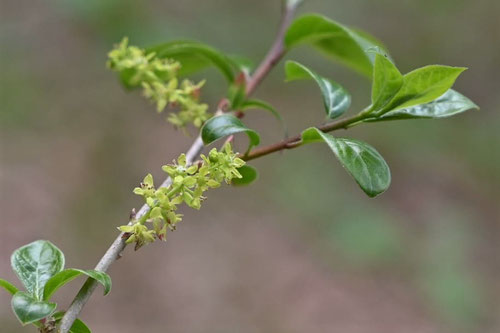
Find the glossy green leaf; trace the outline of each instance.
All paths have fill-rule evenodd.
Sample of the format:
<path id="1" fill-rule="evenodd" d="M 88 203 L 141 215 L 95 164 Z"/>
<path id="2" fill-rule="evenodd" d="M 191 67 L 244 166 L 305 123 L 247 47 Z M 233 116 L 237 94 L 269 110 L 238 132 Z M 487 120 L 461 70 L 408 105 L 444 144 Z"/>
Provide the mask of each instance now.
<path id="1" fill-rule="evenodd" d="M 249 148 L 258 145 L 260 141 L 260 138 L 257 132 L 246 127 L 241 121 L 241 120 L 232 115 L 227 114 L 219 116 L 213 117 L 206 122 L 203 126 L 201 130 L 201 136 L 205 146 L 221 138 L 234 134 L 245 132 L 249 138 L 250 143 Z"/>
<path id="2" fill-rule="evenodd" d="M 390 186 L 391 177 L 389 167 L 383 158 L 374 148 L 367 144 L 357 140 L 342 138 L 336 138 L 313 127 L 306 130 L 302 133 L 302 139 L 303 143 L 319 142 L 324 141 L 334 153 L 339 161 L 348 172 L 356 181 L 363 191 L 370 197 L 374 197 L 384 192 Z"/>
<path id="3" fill-rule="evenodd" d="M 283 128 L 286 137 L 288 133 L 288 129 L 281 115 L 273 106 L 266 102 L 261 100 L 253 99 L 249 99 L 251 100 L 246 100 L 241 106 L 241 110 L 244 111 L 250 109 L 259 109 L 264 110 L 269 112 L 279 121 Z"/>
<path id="4" fill-rule="evenodd" d="M 325 111 L 329 119 L 333 119 L 342 115 L 349 107 L 351 103 L 351 97 L 347 91 L 342 86 L 319 75 L 298 62 L 291 61 L 287 61 L 285 67 L 286 77 L 287 81 L 291 81 L 301 79 L 313 79 L 319 86 L 322 94 Z"/>
<path id="5" fill-rule="evenodd" d="M 85 323 L 81 320 L 77 318 L 74 322 L 69 331 L 71 333 L 91 333 L 91 331 Z M 53 314 L 52 317 L 55 319 L 56 323 L 59 323 L 63 316 L 64 316 L 65 312 L 60 311 Z"/>
<path id="6" fill-rule="evenodd" d="M 241 186 L 248 185 L 253 182 L 258 178 L 258 174 L 256 169 L 250 166 L 246 165 L 243 166 L 237 169 L 242 176 L 242 178 L 233 178 L 231 183 L 232 185 Z"/>
<path id="7" fill-rule="evenodd" d="M 392 62 L 383 55 L 379 54 L 375 54 L 375 61 L 373 73 L 372 88 L 372 104 L 370 108 L 373 111 L 380 111 L 385 105 L 391 101 L 401 88 L 403 84 L 403 76 Z"/>
<path id="8" fill-rule="evenodd" d="M 375 38 L 364 32 L 349 28 L 337 22 L 317 14 L 308 14 L 297 19 L 292 23 L 287 32 L 285 38 L 285 43 L 288 49 L 301 44 L 310 44 L 328 56 L 337 60 L 347 66 L 367 76 L 371 76 L 373 65 L 375 58 L 375 54 L 367 52 L 368 50 L 379 49 L 386 53 L 385 48 Z"/>
<path id="9" fill-rule="evenodd" d="M 431 102 L 402 109 L 388 112 L 377 118 L 366 120 L 369 121 L 381 121 L 407 119 L 433 119 L 449 117 L 472 109 L 480 109 L 477 105 L 465 96 L 451 89 L 440 97 Z"/>
<path id="10" fill-rule="evenodd" d="M 182 66 L 180 72 L 181 75 L 188 75 L 201 70 L 209 66 L 213 66 L 218 69 L 229 82 L 233 82 L 235 78 L 234 75 L 234 70 L 239 68 L 239 65 L 218 50 L 212 47 L 202 43 L 194 41 L 181 40 L 179 41 L 173 41 L 154 46 L 146 49 L 147 53 L 154 52 L 158 58 L 172 58 L 180 62 Z"/>
<path id="11" fill-rule="evenodd" d="M 47 281 L 53 276 L 62 270 L 64 266 L 64 255 L 58 248 L 49 241 L 42 240 L 38 240 L 16 250 L 11 257 L 11 264 L 14 271 L 29 293 L 38 299 L 42 299 L 44 287 Z"/>
<path id="12" fill-rule="evenodd" d="M 12 308 L 16 316 L 23 325 L 29 324 L 44 318 L 50 315 L 54 312 L 56 308 L 56 304 L 38 300 L 34 297 L 28 293 L 24 292 L 17 292 L 13 297 L 11 302 Z"/>
<path id="13" fill-rule="evenodd" d="M 9 282 L 3 279 L 0 279 L 0 287 L 2 287 L 8 292 L 13 295 L 19 291 L 19 289 Z"/>
<path id="14" fill-rule="evenodd" d="M 94 279 L 104 286 L 104 295 L 108 294 L 111 289 L 111 279 L 109 275 L 105 273 L 94 270 L 68 269 L 65 269 L 52 277 L 52 278 L 48 280 L 45 286 L 44 291 L 43 299 L 48 301 L 53 294 L 61 287 L 67 283 L 71 281 L 82 274 Z"/>
<path id="15" fill-rule="evenodd" d="M 438 65 L 430 65 L 415 70 L 403 76 L 403 84 L 401 88 L 392 100 L 388 104 L 381 113 L 385 113 L 389 111 L 401 109 L 430 102 L 441 96 L 452 87 L 455 81 L 458 77 L 466 68 L 460 67 L 454 67 Z"/>

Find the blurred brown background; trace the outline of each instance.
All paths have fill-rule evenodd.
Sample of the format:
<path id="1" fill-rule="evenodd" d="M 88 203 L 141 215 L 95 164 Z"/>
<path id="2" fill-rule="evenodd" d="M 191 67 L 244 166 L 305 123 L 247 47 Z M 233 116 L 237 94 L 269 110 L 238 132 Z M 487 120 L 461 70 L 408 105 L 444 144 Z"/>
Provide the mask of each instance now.
<path id="1" fill-rule="evenodd" d="M 366 197 L 323 145 L 277 154 L 251 163 L 260 169 L 260 180 L 251 187 L 212 190 L 201 212 L 182 209 L 186 219 L 166 243 L 157 243 L 134 254 L 130 248 L 112 268 L 113 290 L 107 298 L 96 292 L 81 316 L 95 332 L 328 332 L 361 333 L 500 332 L 500 208 L 500 93 L 500 1 L 430 0 L 332 1 L 307 0 L 301 12 L 319 12 L 344 23 L 365 29 L 384 41 L 403 72 L 431 63 L 470 67 L 455 86 L 482 108 L 447 120 L 391 122 L 357 127 L 343 134 L 368 141 L 385 156 L 392 169 L 393 184 L 387 192 L 374 200 Z M 36 239 L 49 239 L 65 252 L 68 267 L 92 268 L 117 234 L 115 227 L 127 220 L 130 209 L 141 205 L 141 199 L 130 192 L 148 171 L 163 178 L 160 166 L 187 149 L 192 140 L 173 130 L 137 92 L 127 94 L 105 65 L 107 50 L 124 36 L 129 36 L 133 44 L 146 45 L 173 39 L 190 38 L 209 43 L 229 53 L 248 55 L 258 63 L 273 39 L 279 15 L 279 0 L 134 1 L 130 0 L 0 0 L 0 92 L 1 188 L 0 275 L 19 284 L 10 269 L 9 256 L 14 249 Z M 283 68 L 279 65 L 256 94 L 280 110 L 293 133 L 324 120 L 319 93 L 312 83 L 283 84 Z M 369 81 L 327 61 L 308 49 L 297 49 L 289 55 L 342 84 L 353 94 L 352 113 L 369 103 Z M 279 125 L 269 115 L 257 111 L 245 119 L 249 126 L 260 129 L 266 144 L 280 139 Z M 33 328 L 22 328 L 11 313 L 8 294 L 0 290 L 0 331 L 5 332 L 30 332 Z M 208 77 L 203 99 L 214 104 L 224 92 L 223 79 L 212 69 L 197 77 Z M 81 279 L 65 287 L 57 301 L 64 308 L 81 284 Z"/>

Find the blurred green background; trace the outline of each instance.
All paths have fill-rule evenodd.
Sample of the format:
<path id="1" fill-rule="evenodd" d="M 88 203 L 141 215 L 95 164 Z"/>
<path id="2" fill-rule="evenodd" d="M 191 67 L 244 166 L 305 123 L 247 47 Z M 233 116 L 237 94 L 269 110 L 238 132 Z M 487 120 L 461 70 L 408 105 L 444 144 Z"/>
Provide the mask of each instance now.
<path id="1" fill-rule="evenodd" d="M 374 200 L 366 197 L 322 144 L 271 156 L 252 162 L 260 171 L 260 180 L 251 187 L 213 190 L 200 212 L 183 209 L 185 218 L 178 231 L 170 235 L 167 243 L 157 243 L 134 254 L 130 248 L 112 268 L 113 290 L 107 298 L 96 292 L 81 316 L 96 332 L 330 332 L 357 333 L 500 332 L 500 148 L 500 1 L 430 0 L 332 1 L 307 0 L 300 12 L 320 12 L 341 22 L 367 30 L 385 42 L 403 72 L 431 63 L 470 67 L 455 86 L 482 108 L 447 120 L 390 122 L 357 127 L 343 134 L 368 141 L 384 155 L 392 169 L 393 184 L 387 192 Z M 50 239 L 66 253 L 68 267 L 92 268 L 117 234 L 115 227 L 127 220 L 130 209 L 142 203 L 131 191 L 147 172 L 163 178 L 160 166 L 187 149 L 192 139 L 173 130 L 137 92 L 127 94 L 105 65 L 107 51 L 124 36 L 141 46 L 173 39 L 191 38 L 209 43 L 229 53 L 245 55 L 258 62 L 273 39 L 279 17 L 280 0 L 135 1 L 131 0 L 0 0 L 0 183 L 1 189 L 0 276 L 17 282 L 10 269 L 9 256 L 14 249 L 36 239 Z M 282 113 L 292 132 L 324 121 L 318 90 L 312 83 L 283 84 L 283 68 L 279 65 L 255 95 L 272 103 Z M 370 82 L 304 48 L 287 55 L 344 85 L 353 95 L 352 113 L 369 103 Z M 265 113 L 255 112 L 246 117 L 246 124 L 263 132 L 263 142 L 270 143 L 280 139 L 279 125 Z M 2 332 L 24 332 L 10 311 L 10 297 L 0 291 L 0 325 Z M 224 81 L 211 69 L 199 77 L 209 78 L 202 99 L 214 105 L 224 92 Z M 82 281 L 67 286 L 57 300 L 65 308 Z"/>

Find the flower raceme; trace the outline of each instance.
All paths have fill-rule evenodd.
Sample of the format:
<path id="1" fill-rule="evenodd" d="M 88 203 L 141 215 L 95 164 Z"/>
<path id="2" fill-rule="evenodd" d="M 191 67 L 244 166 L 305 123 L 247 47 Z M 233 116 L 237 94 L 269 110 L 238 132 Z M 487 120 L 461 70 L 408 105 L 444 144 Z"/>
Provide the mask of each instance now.
<path id="1" fill-rule="evenodd" d="M 194 209 L 200 209 L 201 203 L 205 198 L 202 194 L 209 189 L 219 187 L 223 182 L 230 184 L 233 178 L 243 178 L 238 169 L 246 163 L 236 156 L 239 154 L 233 152 L 229 142 L 219 151 L 214 147 L 207 156 L 201 155 L 202 161 L 193 165 L 188 165 L 185 154 L 180 155 L 175 163 L 163 166 L 162 170 L 166 172 L 172 180 L 171 184 L 167 187 L 155 188 L 151 173 L 146 176 L 140 186 L 134 189 L 134 193 L 143 197 L 150 209 L 148 213 L 139 219 L 133 221 L 133 224 L 121 226 L 117 229 L 129 234 L 126 243 L 135 243 L 137 249 L 146 244 L 153 242 L 157 239 L 166 240 L 167 230 L 175 230 L 177 223 L 182 220 L 182 214 L 176 213 L 178 206 L 183 203 Z M 152 228 L 148 227 L 146 223 L 151 224 Z"/>
<path id="2" fill-rule="evenodd" d="M 157 57 L 155 53 L 148 53 L 143 49 L 133 46 L 128 46 L 128 39 L 124 38 L 108 55 L 109 60 L 107 64 L 109 68 L 120 73 L 120 76 L 125 85 L 131 87 L 142 87 L 144 96 L 156 104 L 156 108 L 159 113 L 163 112 L 168 105 L 179 108 L 179 112 L 170 114 L 167 119 L 171 123 L 177 127 L 184 128 L 189 124 L 199 127 L 212 116 L 208 112 L 208 105 L 199 102 L 199 91 L 206 81 L 201 81 L 196 84 L 188 80 L 179 81 L 177 77 L 181 64 L 173 59 L 161 59 Z"/>

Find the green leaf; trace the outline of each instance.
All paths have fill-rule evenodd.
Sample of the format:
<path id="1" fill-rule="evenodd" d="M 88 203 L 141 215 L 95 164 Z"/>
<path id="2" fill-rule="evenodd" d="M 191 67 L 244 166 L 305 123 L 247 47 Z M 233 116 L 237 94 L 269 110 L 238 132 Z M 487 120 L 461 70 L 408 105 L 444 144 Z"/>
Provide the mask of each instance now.
<path id="1" fill-rule="evenodd" d="M 69 332 L 72 333 L 91 333 L 91 331 L 85 323 L 81 320 L 80 319 L 76 319 L 71 327 Z"/>
<path id="2" fill-rule="evenodd" d="M 287 81 L 291 81 L 301 79 L 314 79 L 320 88 L 323 98 L 324 107 L 328 118 L 333 119 L 340 116 L 349 108 L 351 101 L 351 97 L 347 91 L 343 87 L 336 83 L 320 76 L 303 65 L 297 62 L 291 61 L 287 61 L 285 67 L 286 77 Z"/>
<path id="3" fill-rule="evenodd" d="M 13 297 L 11 302 L 12 308 L 16 316 L 23 325 L 29 324 L 44 318 L 52 314 L 56 308 L 56 304 L 38 300 L 34 297 L 28 293 L 24 292 L 17 292 Z"/>
<path id="4" fill-rule="evenodd" d="M 273 106 L 266 102 L 261 100 L 253 99 L 249 99 L 251 100 L 246 100 L 241 106 L 241 110 L 244 111 L 250 109 L 260 109 L 265 110 L 271 113 L 280 123 L 283 128 L 284 133 L 286 138 L 288 133 L 288 129 L 281 115 Z"/>
<path id="5" fill-rule="evenodd" d="M 246 85 L 243 83 L 236 82 L 232 84 L 231 84 L 228 90 L 228 99 L 230 103 L 231 110 L 238 110 L 244 102 L 246 97 Z"/>
<path id="6" fill-rule="evenodd" d="M 318 49 L 328 56 L 337 60 L 343 64 L 367 76 L 371 76 L 373 65 L 375 58 L 375 54 L 366 52 L 368 50 L 379 49 L 386 53 L 385 48 L 375 38 L 364 32 L 349 28 L 339 23 L 317 14 L 307 14 L 295 20 L 288 29 L 285 38 L 285 44 L 287 48 L 291 48 L 301 44 L 309 44 Z"/>
<path id="7" fill-rule="evenodd" d="M 403 84 L 403 77 L 394 64 L 384 56 L 380 54 L 376 54 L 373 74 L 372 97 L 371 95 L 372 103 L 370 110 L 375 111 L 381 110 L 387 103 L 391 101 L 401 88 Z"/>
<path id="8" fill-rule="evenodd" d="M 229 82 L 233 82 L 235 78 L 233 69 L 239 69 L 239 65 L 221 52 L 214 48 L 205 44 L 194 41 L 180 40 L 178 41 L 173 41 L 154 46 L 146 49 L 147 54 L 154 52 L 158 58 L 172 58 L 180 62 L 182 66 L 180 71 L 180 75 L 188 75 L 201 70 L 209 66 L 213 66 L 217 68 Z"/>
<path id="9" fill-rule="evenodd" d="M 81 320 L 80 319 L 76 319 L 71 327 L 69 332 L 72 333 L 91 333 L 91 331 L 85 323 Z"/>
<path id="10" fill-rule="evenodd" d="M 241 186 L 248 185 L 253 182 L 258 178 L 258 174 L 256 169 L 250 166 L 246 165 L 245 165 L 237 169 L 242 176 L 242 178 L 233 178 L 231 182 L 232 185 Z"/>
<path id="11" fill-rule="evenodd" d="M 454 67 L 438 65 L 430 65 L 415 70 L 404 75 L 402 87 L 381 113 L 385 113 L 389 111 L 402 109 L 412 106 L 430 102 L 441 96 L 452 87 L 456 79 L 466 68 L 460 67 Z"/>
<path id="12" fill-rule="evenodd" d="M 3 279 L 0 279 L 0 286 L 4 288 L 6 291 L 13 295 L 19 291 L 19 289 L 9 282 Z"/>
<path id="13" fill-rule="evenodd" d="M 339 161 L 348 172 L 356 181 L 363 191 L 370 197 L 374 197 L 384 192 L 390 186 L 391 177 L 389 167 L 383 158 L 374 148 L 367 144 L 357 140 L 342 138 L 336 138 L 319 130 L 313 127 L 305 130 L 302 134 L 302 139 L 303 143 L 319 142 L 324 141 L 334 153 Z"/>
<path id="14" fill-rule="evenodd" d="M 14 271 L 29 293 L 38 299 L 42 299 L 44 287 L 48 280 L 63 269 L 65 260 L 62 252 L 54 245 L 50 241 L 38 240 L 16 250 L 11 257 L 11 264 Z"/>
<path id="15" fill-rule="evenodd" d="M 53 276 L 46 284 L 44 290 L 43 300 L 49 300 L 53 293 L 57 291 L 61 287 L 67 283 L 71 281 L 82 274 L 94 279 L 98 282 L 103 285 L 104 289 L 104 295 L 108 294 L 111 289 L 111 279 L 109 275 L 103 272 L 98 271 L 94 270 L 87 270 L 75 269 L 66 269 Z"/>
<path id="16" fill-rule="evenodd" d="M 82 320 L 78 319 L 76 319 L 71 327 L 69 332 L 72 333 L 91 333 L 91 331 L 88 327 Z M 65 313 L 66 312 L 60 311 L 55 313 L 51 316 L 56 320 L 56 323 L 60 322 Z"/>
<path id="17" fill-rule="evenodd" d="M 230 135 L 238 133 L 245 132 L 249 138 L 249 149 L 253 146 L 259 145 L 260 138 L 257 132 L 246 127 L 239 119 L 232 115 L 227 114 L 223 115 L 210 118 L 203 126 L 201 130 L 201 136 L 205 146 L 221 138 L 226 137 Z"/>
<path id="18" fill-rule="evenodd" d="M 385 113 L 379 117 L 365 120 L 366 121 L 381 121 L 407 119 L 435 119 L 448 117 L 473 109 L 480 109 L 477 105 L 465 96 L 451 89 L 440 97 L 431 102 Z"/>

